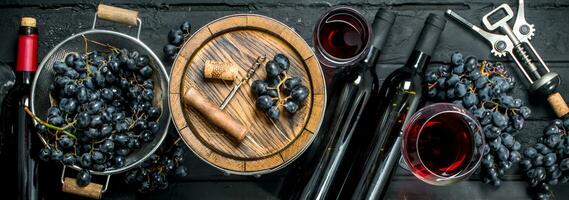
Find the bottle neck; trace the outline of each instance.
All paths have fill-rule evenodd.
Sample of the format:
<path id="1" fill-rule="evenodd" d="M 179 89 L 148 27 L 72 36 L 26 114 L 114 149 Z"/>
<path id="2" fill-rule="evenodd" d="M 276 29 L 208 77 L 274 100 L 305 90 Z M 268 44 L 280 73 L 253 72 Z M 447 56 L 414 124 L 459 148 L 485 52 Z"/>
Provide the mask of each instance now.
<path id="1" fill-rule="evenodd" d="M 16 80 L 16 84 L 21 85 L 31 85 L 32 81 L 33 81 L 33 77 L 35 72 L 27 71 L 17 71 L 15 72 Z"/>
<path id="2" fill-rule="evenodd" d="M 34 72 L 37 70 L 38 60 L 38 31 L 36 27 L 25 26 L 21 26 L 19 30 L 18 43 L 18 48 L 16 66 L 16 72 Z"/>
<path id="3" fill-rule="evenodd" d="M 369 49 L 368 53 L 365 58 L 356 64 L 352 66 L 347 67 L 342 70 L 343 77 L 354 77 L 358 75 L 367 71 L 375 72 L 375 67 L 379 59 L 378 58 L 380 54 L 380 50 L 378 49 L 373 46 Z"/>
<path id="4" fill-rule="evenodd" d="M 380 51 L 379 49 L 372 46 L 369 51 L 369 52 L 364 60 L 364 66 L 365 68 L 369 68 L 374 69 L 377 63 L 379 57 Z"/>
<path id="5" fill-rule="evenodd" d="M 19 35 L 36 35 L 38 34 L 38 30 L 37 27 L 24 26 L 20 26 L 19 29 Z"/>
<path id="6" fill-rule="evenodd" d="M 428 63 L 430 60 L 431 56 L 421 51 L 414 49 L 416 50 L 413 50 L 407 61 L 405 65 L 406 67 L 410 68 L 417 73 L 421 73 L 424 71 L 425 67 Z"/>

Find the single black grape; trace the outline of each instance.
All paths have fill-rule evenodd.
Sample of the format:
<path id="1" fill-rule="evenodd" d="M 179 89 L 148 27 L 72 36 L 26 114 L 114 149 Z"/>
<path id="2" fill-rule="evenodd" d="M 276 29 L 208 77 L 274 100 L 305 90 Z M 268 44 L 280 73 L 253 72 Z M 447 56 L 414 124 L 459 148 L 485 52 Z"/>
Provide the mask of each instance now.
<path id="1" fill-rule="evenodd" d="M 124 166 L 126 161 L 126 158 L 123 156 L 115 156 L 114 159 L 114 164 L 116 168 L 120 168 Z"/>
<path id="2" fill-rule="evenodd" d="M 56 61 L 53 65 L 53 69 L 56 73 L 60 75 L 64 75 L 67 70 L 69 67 L 64 62 Z"/>
<path id="3" fill-rule="evenodd" d="M 77 185 L 84 187 L 88 185 L 91 181 L 91 174 L 89 170 L 83 169 L 82 170 L 81 169 L 77 175 L 76 179 L 77 181 Z"/>
<path id="4" fill-rule="evenodd" d="M 188 21 L 183 22 L 180 26 L 180 30 L 185 34 L 189 34 L 191 31 L 192 26 L 190 22 Z"/>
<path id="5" fill-rule="evenodd" d="M 172 29 L 168 34 L 168 42 L 173 45 L 178 46 L 182 44 L 184 40 L 184 38 L 182 30 L 176 29 Z"/>
<path id="6" fill-rule="evenodd" d="M 147 112 L 148 116 L 148 120 L 153 121 L 153 120 L 157 120 L 160 116 L 161 115 L 161 111 L 160 108 L 152 106 L 148 108 Z"/>
<path id="7" fill-rule="evenodd" d="M 92 163 L 92 158 L 90 153 L 86 152 L 87 153 L 83 153 L 80 160 L 80 163 L 83 168 L 87 168 L 91 167 Z"/>
<path id="8" fill-rule="evenodd" d="M 266 90 L 263 94 L 263 95 L 267 95 L 271 97 L 276 98 L 278 97 L 278 93 L 276 89 L 268 89 L 270 90 Z"/>
<path id="9" fill-rule="evenodd" d="M 273 59 L 279 66 L 282 70 L 288 70 L 290 66 L 290 63 L 288 58 L 283 54 L 276 54 Z"/>
<path id="10" fill-rule="evenodd" d="M 265 81 L 261 80 L 254 80 L 251 86 L 253 93 L 257 95 L 261 95 L 265 93 L 267 90 L 268 85 Z"/>
<path id="11" fill-rule="evenodd" d="M 65 122 L 63 118 L 64 117 L 58 116 L 54 116 L 49 118 L 48 119 L 48 123 L 49 123 L 55 126 L 60 126 L 64 124 Z"/>
<path id="12" fill-rule="evenodd" d="M 47 148 L 42 148 L 39 153 L 39 158 L 43 161 L 49 161 L 51 158 L 51 149 Z"/>
<path id="13" fill-rule="evenodd" d="M 145 55 L 141 55 L 134 59 L 135 62 L 137 66 L 141 67 L 148 66 L 149 66 L 150 62 L 150 60 L 149 56 L 144 54 Z"/>
<path id="14" fill-rule="evenodd" d="M 93 162 L 97 164 L 101 164 L 105 162 L 105 156 L 99 151 L 93 151 L 91 154 L 91 158 Z"/>
<path id="15" fill-rule="evenodd" d="M 290 95 L 294 101 L 295 100 L 297 102 L 304 102 L 308 96 L 309 94 L 308 88 L 304 86 L 301 85 L 296 87 L 292 90 Z"/>
<path id="16" fill-rule="evenodd" d="M 258 97 L 256 101 L 256 104 L 259 109 L 264 110 L 268 110 L 272 105 L 273 107 L 274 102 L 272 98 L 273 97 L 271 97 L 267 95 L 263 95 L 259 97 Z"/>
<path id="17" fill-rule="evenodd" d="M 277 63 L 273 61 L 268 61 L 265 66 L 267 74 L 267 77 L 272 78 L 276 77 L 280 74 L 282 69 L 281 69 Z"/>
<path id="18" fill-rule="evenodd" d="M 62 162 L 66 165 L 73 165 L 75 164 L 77 160 L 76 156 L 72 153 L 66 153 L 63 157 Z"/>
<path id="19" fill-rule="evenodd" d="M 75 144 L 75 140 L 67 135 L 63 135 L 58 139 L 58 143 L 61 148 L 65 149 L 72 148 Z"/>
<path id="20" fill-rule="evenodd" d="M 293 114 L 297 112 L 299 107 L 297 103 L 293 101 L 288 100 L 286 101 L 285 102 L 283 106 L 284 106 L 284 107 L 287 112 Z"/>
<path id="21" fill-rule="evenodd" d="M 146 142 L 147 143 L 152 141 L 153 139 L 154 141 L 155 135 L 153 133 L 147 130 L 146 130 L 142 132 L 141 137 L 142 141 Z"/>
<path id="22" fill-rule="evenodd" d="M 79 58 L 77 54 L 75 53 L 70 53 L 66 55 L 64 60 L 65 64 L 69 67 L 75 67 L 73 66 L 75 61 Z"/>
<path id="23" fill-rule="evenodd" d="M 74 68 L 77 72 L 85 72 L 87 69 L 87 65 L 85 61 L 81 59 L 76 59 L 73 64 Z M 94 61 L 92 62 L 96 62 L 92 64 L 99 66 L 102 61 L 100 56 L 99 59 L 92 60 Z"/>
<path id="24" fill-rule="evenodd" d="M 139 74 L 146 78 L 150 78 L 152 76 L 153 72 L 153 71 L 152 67 L 151 67 L 147 65 L 143 67 L 139 70 Z"/>
<path id="25" fill-rule="evenodd" d="M 159 132 L 160 128 L 157 122 L 154 122 L 152 121 L 148 123 L 148 130 L 150 130 L 153 134 L 157 134 Z"/>
<path id="26" fill-rule="evenodd" d="M 291 90 L 298 86 L 302 84 L 302 79 L 299 77 L 294 77 L 287 79 L 284 83 L 285 87 L 287 90 Z"/>
<path id="27" fill-rule="evenodd" d="M 280 110 L 275 106 L 271 106 L 267 111 L 268 116 L 273 119 L 277 119 L 279 118 Z"/>
<path id="28" fill-rule="evenodd" d="M 180 166 L 176 169 L 175 174 L 175 175 L 179 177 L 183 177 L 187 176 L 188 172 L 187 174 L 187 168 L 184 166 Z"/>
<path id="29" fill-rule="evenodd" d="M 168 44 L 164 46 L 163 51 L 165 55 L 169 58 L 174 58 L 178 51 L 178 48 L 174 45 L 170 44 Z"/>
<path id="30" fill-rule="evenodd" d="M 113 151 L 115 147 L 115 145 L 113 141 L 114 140 L 108 139 L 106 139 L 99 147 L 100 151 L 105 153 L 109 153 Z"/>

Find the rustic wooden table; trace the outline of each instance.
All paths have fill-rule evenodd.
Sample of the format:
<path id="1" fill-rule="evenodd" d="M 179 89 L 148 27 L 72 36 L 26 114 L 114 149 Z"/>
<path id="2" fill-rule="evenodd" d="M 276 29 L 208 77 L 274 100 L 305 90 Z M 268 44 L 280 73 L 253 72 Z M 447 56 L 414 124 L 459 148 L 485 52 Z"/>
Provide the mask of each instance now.
<path id="1" fill-rule="evenodd" d="M 302 1 L 288 0 L 265 1 L 259 0 L 196 0 L 192 1 L 174 0 L 142 0 L 137 2 L 122 0 L 106 0 L 105 3 L 140 11 L 140 15 L 143 22 L 142 27 L 141 39 L 161 57 L 168 29 L 176 28 L 185 20 L 191 21 L 194 26 L 194 30 L 213 20 L 226 15 L 238 13 L 256 13 L 275 18 L 294 28 L 305 39 L 310 42 L 312 38 L 312 28 L 319 15 L 332 6 L 345 5 L 353 7 L 364 13 L 367 18 L 371 19 L 378 8 L 386 8 L 397 12 L 398 16 L 379 64 L 381 77 L 386 77 L 390 71 L 402 65 L 410 52 L 426 16 L 432 12 L 442 15 L 447 8 L 453 9 L 469 20 L 480 24 L 482 16 L 502 3 L 517 7 L 517 0 L 498 1 L 486 0 L 381 0 L 376 1 L 364 0 L 306 0 Z M 103 196 L 107 199 L 277 199 L 284 177 L 297 162 L 280 171 L 257 178 L 231 175 L 227 176 L 202 161 L 188 151 L 184 164 L 189 168 L 190 175 L 185 178 L 171 181 L 169 189 L 160 193 L 144 195 L 138 195 L 132 190 L 125 191 L 120 179 L 112 179 L 109 191 Z M 40 34 L 40 59 L 58 43 L 72 34 L 91 28 L 95 8 L 99 1 L 85 0 L 1 0 L 0 5 L 0 45 L 0 61 L 14 66 L 17 28 L 20 16 L 30 15 L 38 18 Z M 389 189 L 387 199 L 529 199 L 525 191 L 526 185 L 516 168 L 512 170 L 499 190 L 483 184 L 476 175 L 469 181 L 446 187 L 434 187 L 421 182 L 404 170 L 399 169 Z M 569 61 L 569 0 L 541 0 L 539 1 L 526 1 L 526 17 L 529 22 L 535 24 L 537 31 L 532 42 L 552 69 L 563 76 L 569 75 L 569 69 L 565 67 Z M 433 59 L 434 62 L 447 61 L 451 52 L 458 50 L 468 55 L 473 55 L 483 59 L 494 60 L 485 41 L 453 22 L 448 22 Z M 555 115 L 541 99 L 529 99 L 523 84 L 518 84 L 514 91 L 514 96 L 528 101 L 533 113 L 525 128 L 517 136 L 524 146 L 532 145 L 545 126 Z M 77 197 L 60 193 L 59 176 L 60 170 L 58 166 L 41 165 L 40 188 L 48 193 L 45 199 L 76 199 Z M 569 196 L 568 185 L 553 186 L 559 200 Z M 135 29 L 128 29 L 108 23 L 102 23 L 98 28 L 126 31 L 136 35 Z M 561 85 L 562 94 L 569 100 L 569 84 L 566 80 Z M 506 62 L 512 70 L 513 62 Z M 177 134 L 172 127 L 169 133 Z M 521 77 L 514 73 L 519 81 Z"/>

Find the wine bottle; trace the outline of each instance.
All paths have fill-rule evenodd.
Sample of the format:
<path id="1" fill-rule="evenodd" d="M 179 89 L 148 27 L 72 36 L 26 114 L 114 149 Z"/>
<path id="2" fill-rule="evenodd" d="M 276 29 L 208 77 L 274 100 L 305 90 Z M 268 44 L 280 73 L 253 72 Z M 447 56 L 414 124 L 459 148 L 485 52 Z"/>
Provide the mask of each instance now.
<path id="1" fill-rule="evenodd" d="M 401 155 L 401 136 L 402 130 L 410 116 L 423 104 L 422 97 L 422 79 L 424 70 L 429 62 L 440 35 L 447 21 L 442 17 L 431 13 L 427 19 L 415 46 L 405 65 L 389 75 L 383 83 L 377 98 L 384 100 L 372 111 L 381 115 L 377 121 L 366 121 L 356 130 L 362 132 L 371 131 L 373 136 L 367 144 L 355 155 L 356 159 L 349 171 L 348 177 L 339 196 L 341 198 L 361 199 L 382 199 L 387 190 L 390 179 Z"/>
<path id="2" fill-rule="evenodd" d="M 12 145 L 8 153 L 12 155 L 5 164 L 16 163 L 13 169 L 14 173 L 10 173 L 12 178 L 7 184 L 17 188 L 8 191 L 11 197 L 28 200 L 38 199 L 38 193 L 37 189 L 38 185 L 37 178 L 37 164 L 31 155 L 32 141 L 32 136 L 30 130 L 33 125 L 32 121 L 27 115 L 23 108 L 29 105 L 32 77 L 37 69 L 38 35 L 35 18 L 27 17 L 22 17 L 19 29 L 17 59 L 15 72 L 16 80 L 14 85 L 7 94 L 2 104 L 2 134 L 11 136 Z"/>
<path id="3" fill-rule="evenodd" d="M 379 89 L 379 80 L 375 70 L 375 66 L 395 18 L 395 14 L 387 11 L 379 10 L 376 15 L 372 26 L 373 36 L 369 52 L 364 60 L 356 65 L 342 69 L 340 76 L 334 79 L 342 83 L 336 83 L 339 89 L 334 112 L 330 124 L 332 125 L 319 134 L 327 139 L 320 140 L 320 144 L 315 151 L 320 153 L 311 152 L 315 157 L 312 163 L 307 165 L 313 168 L 302 172 L 311 179 L 303 183 L 301 181 L 293 184 L 302 186 L 295 191 L 288 191 L 288 194 L 283 194 L 286 198 L 293 199 L 324 199 L 334 197 L 340 192 L 337 188 L 335 182 L 344 180 L 347 173 L 341 171 L 343 165 L 347 165 L 353 161 L 352 153 L 353 149 L 358 148 L 358 144 L 352 139 L 354 134 L 360 134 L 353 131 L 358 123 L 365 108 L 371 106 L 368 104 L 375 103 L 370 100 L 370 95 L 374 89 Z"/>

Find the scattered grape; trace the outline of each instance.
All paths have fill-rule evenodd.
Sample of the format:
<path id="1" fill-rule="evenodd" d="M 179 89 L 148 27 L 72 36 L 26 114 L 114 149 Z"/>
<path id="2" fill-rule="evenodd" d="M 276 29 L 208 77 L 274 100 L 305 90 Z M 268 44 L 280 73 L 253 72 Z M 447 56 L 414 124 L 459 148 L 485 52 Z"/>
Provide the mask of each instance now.
<path id="1" fill-rule="evenodd" d="M 180 137 L 169 146 L 163 146 L 159 149 L 139 166 L 124 173 L 124 182 L 127 184 L 137 186 L 140 193 L 144 193 L 163 190 L 168 187 L 168 180 L 174 178 L 187 176 L 188 172 L 187 168 L 183 165 L 183 156 L 186 148 L 183 143 L 180 142 Z"/>
<path id="2" fill-rule="evenodd" d="M 181 46 L 184 42 L 184 41 L 188 39 L 190 35 L 192 26 L 190 22 L 186 21 L 182 23 L 178 29 L 174 29 L 170 30 L 167 36 L 168 42 L 169 43 L 164 46 L 163 51 L 165 56 L 169 61 L 173 61 L 175 58 Z M 146 71 L 149 69 L 144 69 L 145 64 L 144 59 L 145 58 L 140 58 L 134 62 L 137 65 L 132 65 L 140 67 Z"/>

